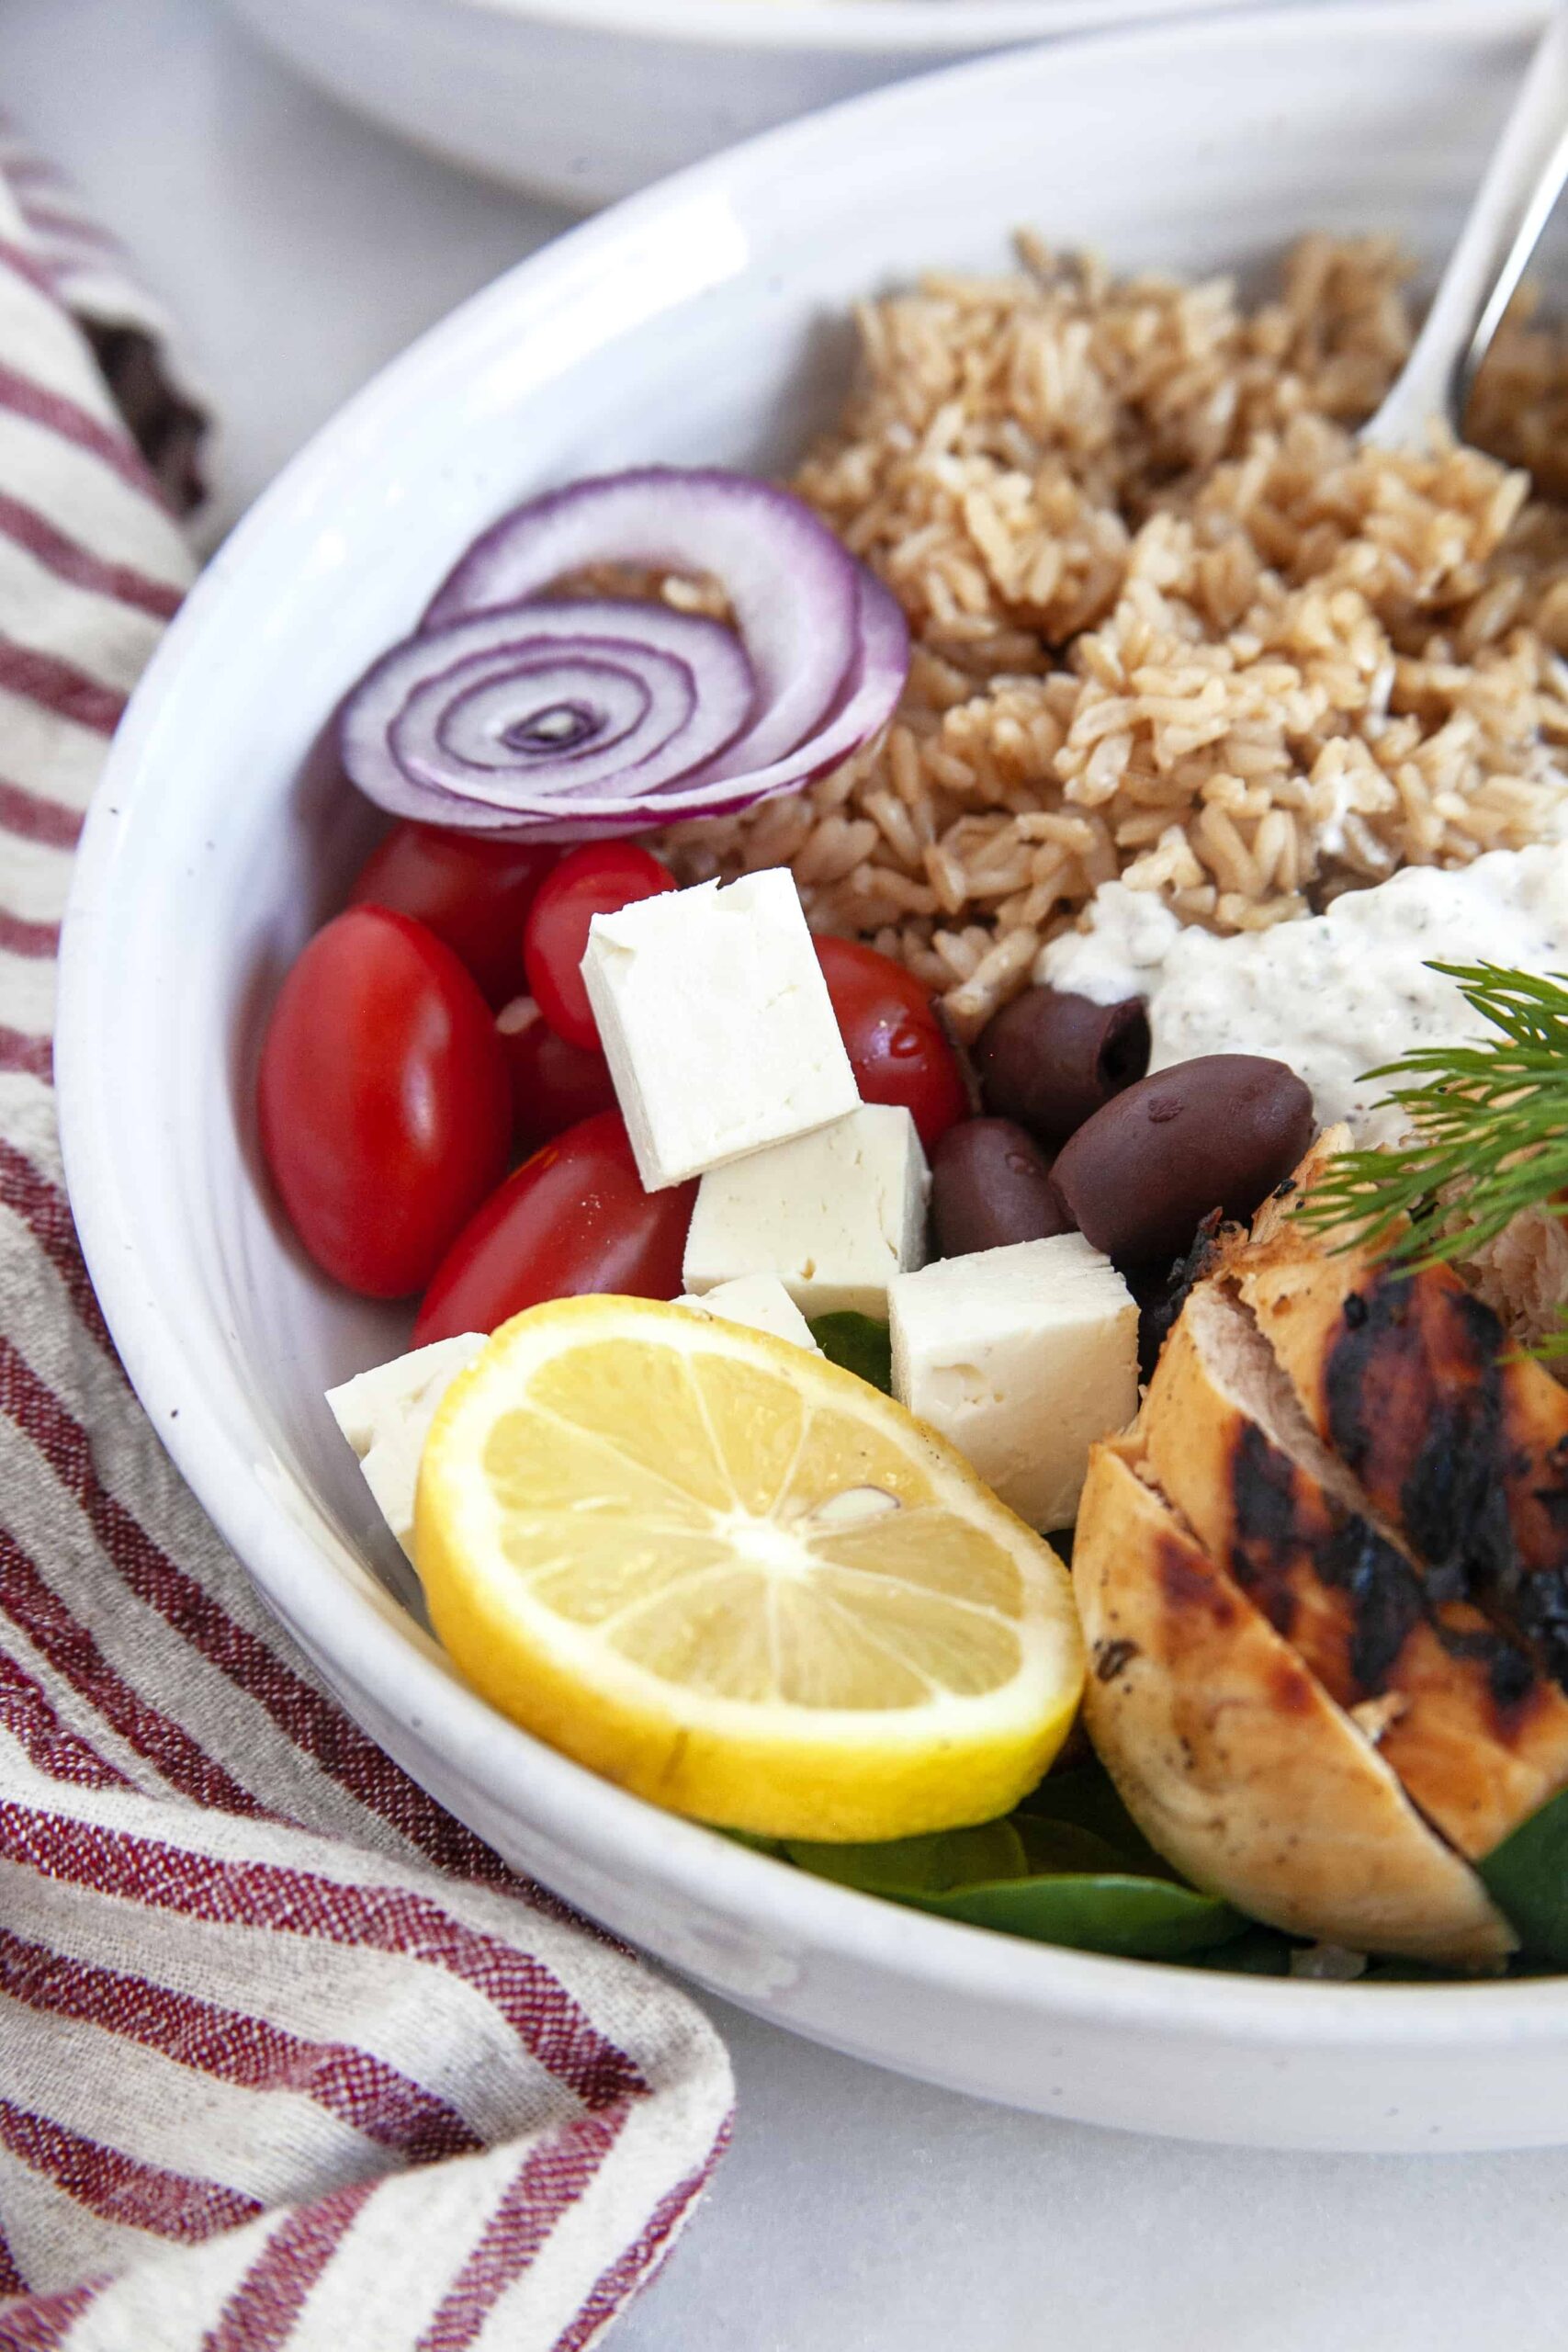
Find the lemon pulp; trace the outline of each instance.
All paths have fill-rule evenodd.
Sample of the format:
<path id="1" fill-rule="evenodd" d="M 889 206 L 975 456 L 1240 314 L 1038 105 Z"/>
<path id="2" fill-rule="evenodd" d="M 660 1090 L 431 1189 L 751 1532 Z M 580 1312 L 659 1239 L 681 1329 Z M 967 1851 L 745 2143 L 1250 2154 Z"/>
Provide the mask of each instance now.
<path id="1" fill-rule="evenodd" d="M 983 1820 L 1008 1810 L 1043 1771 L 1069 1725 L 1082 1685 L 1082 1646 L 1066 1570 L 1053 1552 L 982 1487 L 956 1452 L 856 1377 L 784 1341 L 649 1302 L 596 1297 L 552 1302 L 505 1325 L 446 1398 L 423 1453 L 416 1520 L 416 1552 L 435 1630 L 465 1676 L 513 1719 L 592 1768 L 667 1807 L 758 1834 L 820 1839 L 888 1838 Z"/>

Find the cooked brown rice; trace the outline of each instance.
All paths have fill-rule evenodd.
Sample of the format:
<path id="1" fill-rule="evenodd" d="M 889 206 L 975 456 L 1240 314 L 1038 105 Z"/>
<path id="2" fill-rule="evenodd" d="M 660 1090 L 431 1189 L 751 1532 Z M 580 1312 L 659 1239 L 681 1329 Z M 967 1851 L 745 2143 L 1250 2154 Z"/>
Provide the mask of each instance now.
<path id="1" fill-rule="evenodd" d="M 869 936 L 937 988 L 966 1035 L 1027 981 L 1038 953 L 1109 876 L 1156 893 L 1182 916 L 1224 932 L 1285 920 L 1408 861 L 1454 865 L 1554 830 L 1568 717 L 1568 512 L 1532 497 L 1526 473 L 1447 439 L 1420 459 L 1357 448 L 1351 435 L 1401 364 L 1411 337 L 1401 257 L 1389 241 L 1310 235 L 1289 256 L 1279 295 L 1248 311 L 1229 281 L 1112 280 L 1093 262 L 1064 261 L 1024 241 L 1018 274 L 990 280 L 940 277 L 863 310 L 863 375 L 837 433 L 801 467 L 795 486 L 900 595 L 915 640 L 908 690 L 887 737 L 812 788 L 733 820 L 681 827 L 664 845 L 685 880 L 789 863 L 814 927 Z M 1560 494 L 1568 435 L 1568 349 L 1523 320 L 1511 325 L 1483 379 L 1472 421 L 1480 439 Z"/>

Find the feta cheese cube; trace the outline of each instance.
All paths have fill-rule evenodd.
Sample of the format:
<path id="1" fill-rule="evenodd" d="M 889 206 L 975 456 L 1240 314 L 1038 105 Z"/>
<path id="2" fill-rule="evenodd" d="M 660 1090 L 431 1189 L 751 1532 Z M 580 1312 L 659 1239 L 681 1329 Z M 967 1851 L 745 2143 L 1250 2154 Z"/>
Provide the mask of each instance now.
<path id="1" fill-rule="evenodd" d="M 907 1408 L 957 1445 L 984 1481 L 1024 1521 L 1046 1532 L 1069 1526 L 1076 1513 L 1091 1443 L 1126 1426 L 1137 1409 L 1137 1306 L 1120 1273 L 1078 1233 L 1070 1233 L 943 1261 L 894 1281 L 889 1295 L 894 1392 Z"/>
<path id="2" fill-rule="evenodd" d="M 863 1105 L 828 1127 L 705 1174 L 699 1188 L 682 1265 L 686 1289 L 702 1295 L 744 1273 L 773 1272 L 806 1317 L 848 1309 L 885 1318 L 889 1283 L 896 1274 L 923 1263 L 929 1173 L 911 1116 L 902 1106 Z"/>
<path id="3" fill-rule="evenodd" d="M 859 1093 L 792 876 L 784 868 L 653 897 L 592 921 L 581 970 L 643 1185 L 654 1192 L 820 1126 L 854 1109 Z"/>
<path id="4" fill-rule="evenodd" d="M 453 1380 L 488 1344 L 485 1335 L 467 1333 L 438 1341 L 363 1373 L 328 1392 L 325 1398 L 343 1433 L 355 1453 L 371 1493 L 400 1545 L 411 1558 L 416 1486 L 425 1439 L 440 1404 Z"/>
<path id="5" fill-rule="evenodd" d="M 675 1303 L 699 1314 L 728 1321 L 779 1338 L 811 1352 L 821 1352 L 806 1321 L 780 1282 L 772 1274 L 755 1274 L 719 1283 L 704 1296 L 686 1295 Z"/>

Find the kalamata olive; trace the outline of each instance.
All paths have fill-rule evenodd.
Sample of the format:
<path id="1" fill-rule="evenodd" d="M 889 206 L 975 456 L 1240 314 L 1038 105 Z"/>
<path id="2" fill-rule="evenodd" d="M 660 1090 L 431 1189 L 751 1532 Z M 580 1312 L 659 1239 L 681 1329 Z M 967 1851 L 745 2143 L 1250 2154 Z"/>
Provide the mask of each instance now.
<path id="1" fill-rule="evenodd" d="M 1070 1231 L 1071 1223 L 1054 1190 L 1049 1165 L 1030 1136 L 1016 1125 L 1001 1119 L 981 1118 L 955 1124 L 939 1141 L 932 1155 L 931 1209 L 934 1246 L 940 1256 L 953 1257 Z"/>
<path id="2" fill-rule="evenodd" d="M 1201 1220 L 1216 1206 L 1229 1218 L 1247 1219 L 1303 1155 L 1315 1129 L 1311 1095 L 1303 1081 L 1283 1063 L 1266 1057 L 1230 1054 L 1201 1057 L 1145 1077 L 1114 1097 L 1080 1127 L 1054 1163 L 1053 1181 L 1069 1214 L 1092 1244 L 1125 1266 L 1168 1260 L 1186 1250 Z"/>
<path id="3" fill-rule="evenodd" d="M 984 1028 L 973 1049 L 986 1112 L 1018 1122 L 1049 1149 L 1060 1148 L 1086 1120 L 1145 1072 L 1151 1046 L 1145 1004 L 1135 998 L 1103 1006 L 1085 997 L 1043 987 L 1032 987 L 1012 1001 Z"/>

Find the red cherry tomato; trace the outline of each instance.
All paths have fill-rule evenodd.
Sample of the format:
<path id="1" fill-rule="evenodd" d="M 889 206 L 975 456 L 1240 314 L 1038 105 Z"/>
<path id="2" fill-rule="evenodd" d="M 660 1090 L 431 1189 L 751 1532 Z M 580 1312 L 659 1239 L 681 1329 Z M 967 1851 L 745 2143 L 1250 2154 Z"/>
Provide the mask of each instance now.
<path id="1" fill-rule="evenodd" d="M 908 970 L 863 944 L 821 935 L 814 941 L 839 1025 L 863 1101 L 903 1105 L 910 1111 L 927 1153 L 950 1126 L 971 1114 L 971 1103 L 957 1057 L 938 1021 L 928 990 Z"/>
<path id="2" fill-rule="evenodd" d="M 583 1050 L 598 1050 L 599 1035 L 580 971 L 592 917 L 675 888 L 675 879 L 651 854 L 628 842 L 587 843 L 565 856 L 539 889 L 524 929 L 524 959 L 529 990 L 553 1030 L 567 1043 Z"/>
<path id="3" fill-rule="evenodd" d="M 606 1111 L 581 1123 L 545 1146 L 490 1198 L 458 1236 L 423 1297 L 411 1344 L 417 1347 L 466 1331 L 490 1332 L 514 1314 L 552 1298 L 590 1293 L 671 1299 L 681 1293 L 682 1257 L 697 1187 L 695 1181 L 650 1194 L 641 1185 L 620 1114 Z"/>
<path id="4" fill-rule="evenodd" d="M 606 1060 L 601 1052 L 586 1052 L 563 1041 L 546 1023 L 533 1001 L 524 997 L 504 1011 L 497 1023 L 511 1069 L 514 1116 L 513 1143 L 516 1149 L 529 1153 L 563 1130 L 597 1113 L 615 1108 L 616 1097 Z"/>
<path id="5" fill-rule="evenodd" d="M 559 848 L 547 845 L 491 841 L 479 835 L 412 822 L 400 822 L 370 855 L 350 891 L 350 905 L 373 903 L 420 920 L 454 951 L 492 1006 L 501 1006 L 521 992 L 523 981 L 522 940 L 528 910 L 542 880 L 559 859 Z"/>
<path id="6" fill-rule="evenodd" d="M 259 1076 L 260 1134 L 265 1156 L 299 1238 L 314 1261 L 348 1288 L 377 1297 L 400 1297 L 424 1287 L 454 1237 L 506 1170 L 511 1129 L 510 1076 L 490 1009 L 453 952 L 422 924 L 376 906 L 340 914 L 310 942 L 285 978 L 266 1029 Z"/>

